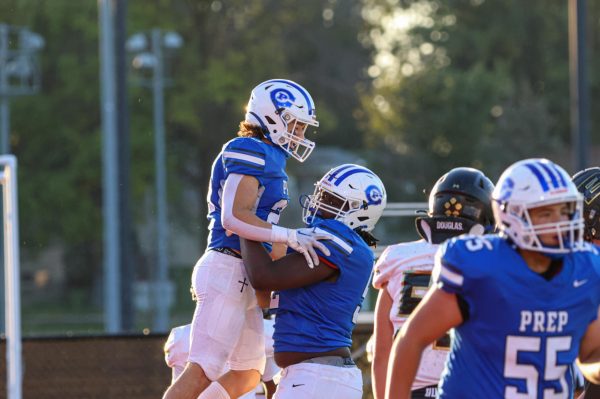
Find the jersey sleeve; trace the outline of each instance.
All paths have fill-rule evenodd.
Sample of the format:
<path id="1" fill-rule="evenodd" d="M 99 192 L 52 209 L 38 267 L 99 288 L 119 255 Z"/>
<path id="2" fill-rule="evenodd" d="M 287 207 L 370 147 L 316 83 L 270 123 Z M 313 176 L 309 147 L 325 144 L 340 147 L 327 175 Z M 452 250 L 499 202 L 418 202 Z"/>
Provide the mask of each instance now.
<path id="1" fill-rule="evenodd" d="M 436 286 L 449 293 L 462 295 L 466 287 L 466 282 L 464 270 L 464 262 L 462 248 L 459 241 L 453 239 L 445 242 L 438 250 L 435 256 L 435 260 L 434 269 L 432 275 L 433 281 Z"/>
<path id="2" fill-rule="evenodd" d="M 317 233 L 328 233 L 333 239 L 319 241 L 329 249 L 330 255 L 328 256 L 316 248 L 315 249 L 320 260 L 329 267 L 339 270 L 348 256 L 352 254 L 354 250 L 348 241 L 337 231 L 324 224 L 323 224 L 316 228 Z"/>
<path id="3" fill-rule="evenodd" d="M 593 256 L 590 256 L 592 264 L 592 268 L 595 272 L 596 286 L 600 286 L 600 256 L 598 255 L 600 252 L 600 247 L 594 247 Z M 593 290 L 595 303 L 596 307 L 600 307 L 600 289 L 595 289 L 597 290 Z"/>
<path id="4" fill-rule="evenodd" d="M 388 281 L 389 281 L 394 269 L 394 264 L 392 256 L 391 257 L 393 246 L 388 246 L 383 252 L 378 259 L 374 267 L 373 287 L 377 289 L 383 288 Z"/>
<path id="5" fill-rule="evenodd" d="M 258 176 L 263 175 L 266 162 L 266 154 L 262 142 L 252 138 L 237 138 L 227 143 L 224 147 L 222 153 L 222 160 L 225 173 L 225 178 L 232 173 L 243 175 Z"/>

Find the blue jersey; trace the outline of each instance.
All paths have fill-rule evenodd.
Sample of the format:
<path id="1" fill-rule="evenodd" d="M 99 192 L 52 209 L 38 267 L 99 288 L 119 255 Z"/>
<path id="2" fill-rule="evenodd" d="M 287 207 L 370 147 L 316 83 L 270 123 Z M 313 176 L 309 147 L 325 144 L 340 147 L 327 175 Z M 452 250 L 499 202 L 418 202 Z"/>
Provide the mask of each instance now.
<path id="1" fill-rule="evenodd" d="M 278 292 L 279 302 L 276 312 L 274 339 L 274 352 L 324 352 L 343 347 L 350 347 L 352 342 L 351 337 L 355 322 L 369 284 L 374 261 L 373 252 L 358 234 L 341 222 L 331 219 L 324 220 L 315 218 L 315 222 L 309 226 L 325 231 L 335 237 L 331 240 L 320 241 L 331 251 L 330 257 L 317 250 L 321 264 L 315 267 L 333 267 L 339 269 L 339 275 L 336 281 L 323 281 L 299 288 L 285 290 Z"/>
<path id="2" fill-rule="evenodd" d="M 287 187 L 288 178 L 285 170 L 287 155 L 279 146 L 270 145 L 254 138 L 238 137 L 226 143 L 222 150 L 213 163 L 212 167 L 209 191 L 207 197 L 209 226 L 208 249 L 212 248 L 227 247 L 239 250 L 240 246 L 238 235 L 227 236 L 221 222 L 222 190 L 228 176 L 232 173 L 236 174 L 254 176 L 259 182 L 259 188 L 255 214 L 260 218 L 273 224 L 277 224 L 282 210 L 287 206 L 289 199 Z"/>
<path id="3" fill-rule="evenodd" d="M 572 398 L 573 379 L 569 369 L 577 357 L 581 340 L 589 324 L 596 318 L 600 301 L 600 258 L 593 246 L 587 246 L 585 251 L 568 254 L 564 257 L 562 269 L 550 281 L 531 270 L 523 259 L 507 240 L 496 236 L 466 236 L 448 241 L 440 249 L 436 258 L 436 283 L 445 291 L 457 294 L 465 300 L 469 309 L 469 318 L 452 331 L 452 345 L 440 385 L 439 398 L 566 398 Z"/>

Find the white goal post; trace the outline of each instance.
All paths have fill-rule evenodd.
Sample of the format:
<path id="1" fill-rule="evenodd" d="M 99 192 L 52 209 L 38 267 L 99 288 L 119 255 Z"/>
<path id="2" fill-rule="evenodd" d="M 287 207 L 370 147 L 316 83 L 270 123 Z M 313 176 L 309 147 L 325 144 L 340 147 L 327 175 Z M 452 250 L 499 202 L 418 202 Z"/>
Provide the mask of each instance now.
<path id="1" fill-rule="evenodd" d="M 19 227 L 18 207 L 17 172 L 17 158 L 13 155 L 0 155 L 0 164 L 3 168 L 0 172 L 0 183 L 3 187 L 3 196 L 4 254 L 5 300 L 6 348 L 7 390 L 7 399 L 22 399 L 22 359 L 21 326 L 20 285 Z"/>

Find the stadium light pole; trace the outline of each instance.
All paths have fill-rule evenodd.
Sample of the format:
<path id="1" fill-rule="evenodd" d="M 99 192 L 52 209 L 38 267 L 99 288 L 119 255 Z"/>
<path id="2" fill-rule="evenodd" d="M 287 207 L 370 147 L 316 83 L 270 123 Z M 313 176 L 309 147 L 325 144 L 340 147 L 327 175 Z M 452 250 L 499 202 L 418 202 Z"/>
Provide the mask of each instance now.
<path id="1" fill-rule="evenodd" d="M 12 97 L 35 94 L 40 90 L 40 75 L 38 59 L 38 53 L 44 46 L 44 39 L 38 34 L 31 32 L 28 28 L 8 25 L 0 23 L 0 153 L 7 154 L 10 150 L 9 138 L 10 124 L 9 101 Z"/>
<path id="2" fill-rule="evenodd" d="M 104 224 L 103 235 L 103 300 L 104 310 L 103 314 L 105 330 L 110 333 L 115 333 L 121 331 L 121 302 L 120 289 L 121 283 L 119 271 L 120 248 L 118 244 L 120 239 L 120 223 L 118 209 L 118 175 L 116 100 L 115 54 L 113 14 L 113 2 L 109 0 L 98 0 L 99 46 L 102 129 L 103 205 L 103 220 Z"/>
<path id="3" fill-rule="evenodd" d="M 0 250 L 5 254 L 2 258 L 4 273 L 0 273 L 0 290 L 5 306 L 0 307 L 2 314 L 0 318 L 0 325 L 6 336 L 7 399 L 22 399 L 22 373 L 20 295 L 17 184 L 16 168 L 18 163 L 13 155 L 7 155 L 10 151 L 10 115 L 9 102 L 12 97 L 35 94 L 40 90 L 40 76 L 38 54 L 45 44 L 42 36 L 32 32 L 27 28 L 0 24 L 0 155 L 0 165 L 5 166 L 0 173 L 0 180 L 3 187 L 3 194 L 0 198 L 0 206 L 3 210 L 2 215 L 4 228 L 2 232 L 3 238 L 0 242 Z"/>
<path id="4" fill-rule="evenodd" d="M 165 70 L 165 52 L 170 52 L 181 47 L 183 42 L 181 36 L 175 32 L 164 32 L 157 27 L 147 32 L 134 34 L 127 40 L 126 48 L 133 54 L 132 67 L 139 72 L 150 72 L 150 77 L 138 79 L 140 85 L 151 88 L 153 93 L 153 113 L 154 123 L 156 206 L 157 252 L 153 286 L 154 290 L 154 314 L 153 327 L 154 331 L 167 331 L 169 324 L 169 309 L 170 285 L 168 273 L 168 230 L 167 213 L 165 132 L 164 109 L 164 89 L 168 83 Z"/>
<path id="5" fill-rule="evenodd" d="M 589 93 L 587 70 L 587 42 L 586 37 L 587 25 L 586 21 L 587 5 L 587 0 L 568 0 L 569 55 L 570 83 L 570 107 L 572 148 L 572 163 L 575 171 L 584 169 L 589 166 Z"/>

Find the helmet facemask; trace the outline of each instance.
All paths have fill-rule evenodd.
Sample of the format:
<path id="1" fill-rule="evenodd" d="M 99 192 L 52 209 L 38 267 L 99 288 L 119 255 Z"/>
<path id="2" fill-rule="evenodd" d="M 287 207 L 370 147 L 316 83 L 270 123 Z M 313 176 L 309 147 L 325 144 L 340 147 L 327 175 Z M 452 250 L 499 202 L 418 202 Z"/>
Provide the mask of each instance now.
<path id="1" fill-rule="evenodd" d="M 277 138 L 277 142 L 275 144 L 280 145 L 284 151 L 300 162 L 304 162 L 310 155 L 314 149 L 315 143 L 312 141 L 305 138 L 305 133 L 309 125 L 316 127 L 320 124 L 314 120 L 308 120 L 300 118 L 287 109 L 282 109 L 280 112 L 280 116 L 285 128 L 284 132 Z"/>
<path id="2" fill-rule="evenodd" d="M 569 201 L 564 199 L 559 202 L 534 203 L 528 206 L 518 203 L 509 203 L 494 204 L 503 215 L 501 231 L 512 239 L 522 249 L 540 252 L 547 254 L 564 254 L 579 250 L 583 244 L 583 234 L 584 222 L 582 216 L 582 203 L 580 199 L 574 198 Z M 565 203 L 569 206 L 569 219 L 565 221 L 554 222 L 534 225 L 530 213 L 533 208 Z M 552 235 L 557 237 L 558 241 L 557 245 L 543 244 L 541 236 Z"/>
<path id="3" fill-rule="evenodd" d="M 306 224 L 310 224 L 316 216 L 326 219 L 334 219 L 343 222 L 348 215 L 364 207 L 363 201 L 357 198 L 345 198 L 340 195 L 317 183 L 313 195 L 306 196 L 302 205 L 303 209 L 303 220 Z"/>
<path id="4" fill-rule="evenodd" d="M 344 224 L 351 229 L 362 234 L 372 231 L 382 214 L 386 204 L 387 198 L 384 185 L 376 175 L 365 167 L 353 164 L 343 164 L 332 169 L 316 183 L 313 195 L 306 196 L 301 201 L 303 209 L 303 221 L 309 225 L 314 222 L 315 217 L 327 219 L 334 219 Z"/>

